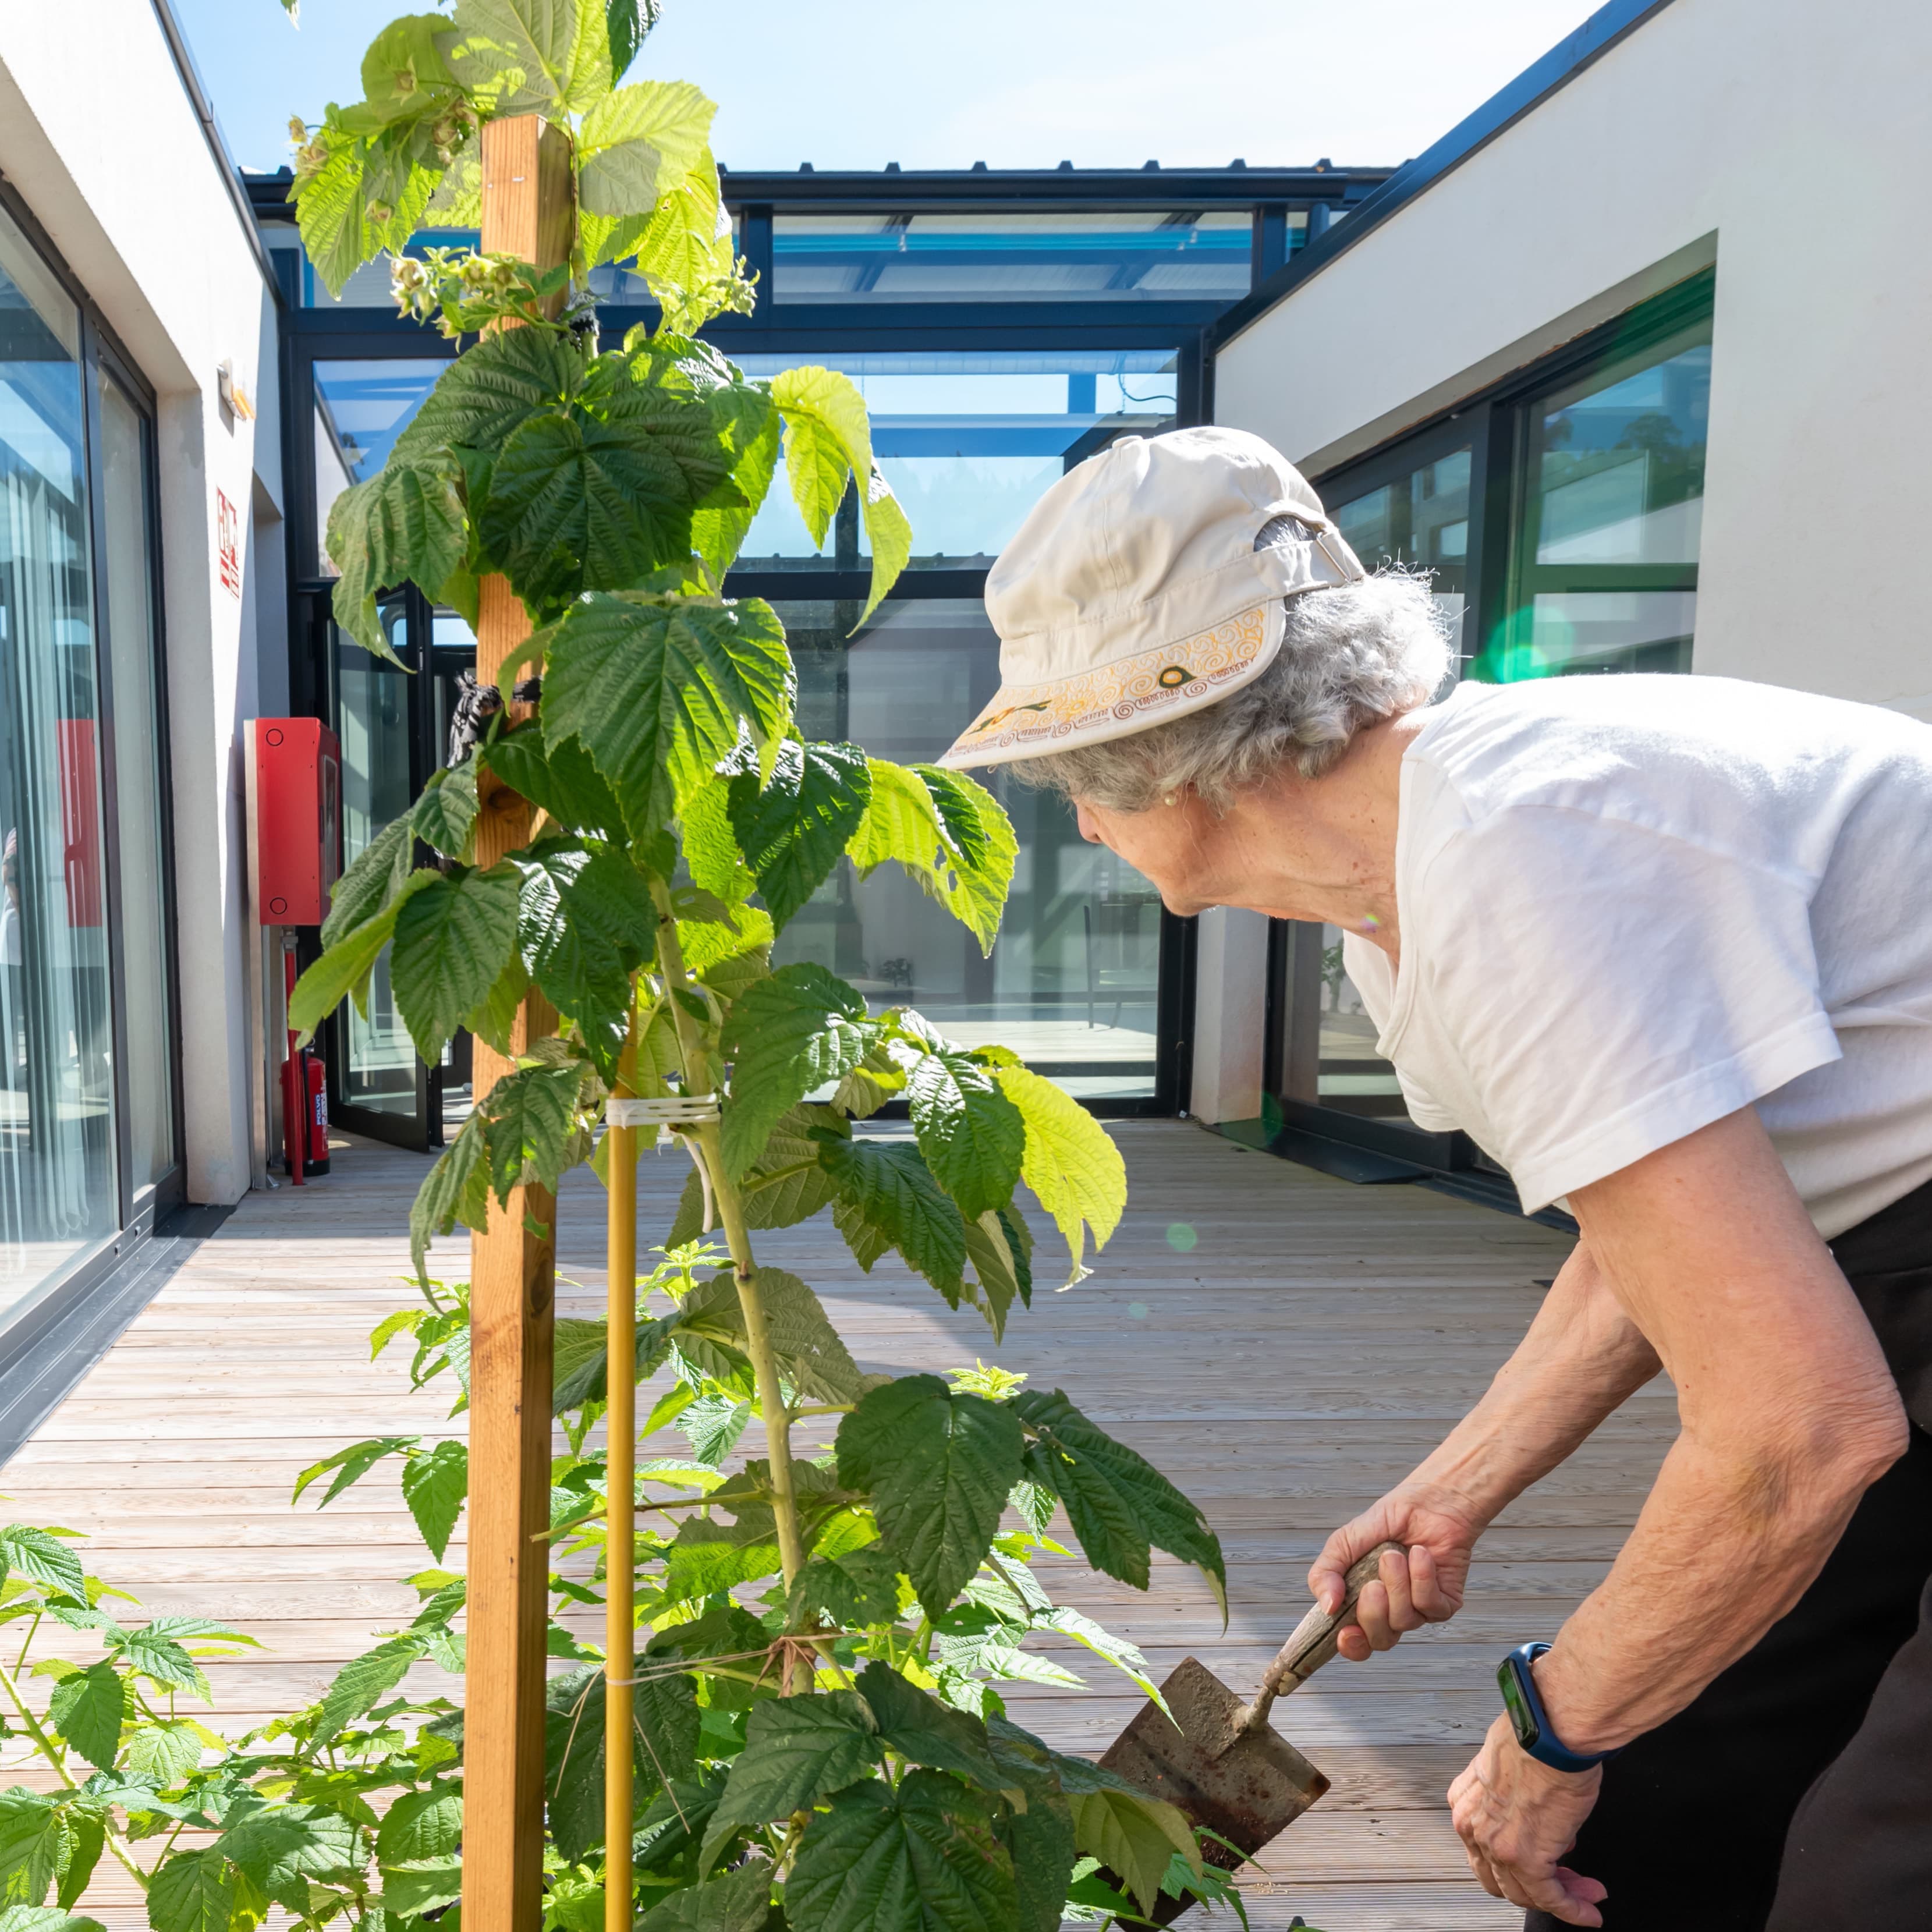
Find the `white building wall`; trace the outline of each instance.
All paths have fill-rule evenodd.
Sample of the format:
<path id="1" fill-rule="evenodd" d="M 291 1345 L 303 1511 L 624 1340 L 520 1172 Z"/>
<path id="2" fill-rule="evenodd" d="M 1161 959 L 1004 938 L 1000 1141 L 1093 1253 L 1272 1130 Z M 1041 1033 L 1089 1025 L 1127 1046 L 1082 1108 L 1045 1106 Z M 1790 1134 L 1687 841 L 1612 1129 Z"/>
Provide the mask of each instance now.
<path id="1" fill-rule="evenodd" d="M 1260 434 L 1314 476 L 1362 454 L 1715 261 L 1712 396 L 1693 669 L 1807 688 L 1932 716 L 1932 608 L 1921 590 L 1932 512 L 1932 262 L 1922 202 L 1932 142 L 1932 7 L 1908 0 L 1676 0 L 1224 346 L 1215 368 L 1216 419 Z M 1264 950 L 1253 938 L 1203 988 L 1196 1028 L 1205 1037 L 1208 1002 L 1262 982 Z"/>
<path id="2" fill-rule="evenodd" d="M 236 1201 L 249 1187 L 249 1012 L 244 934 L 246 876 L 241 755 L 242 721 L 259 712 L 258 650 L 250 607 L 280 612 L 280 575 L 231 591 L 220 582 L 216 544 L 217 493 L 233 506 L 246 569 L 256 574 L 279 547 L 249 542 L 259 502 L 278 514 L 281 490 L 276 422 L 272 296 L 178 76 L 152 0 L 68 0 L 62 5 L 0 8 L 0 170 L 24 200 L 157 393 L 164 600 L 172 772 L 188 1197 L 200 1203 Z M 230 416 L 218 399 L 217 368 L 226 362 L 255 406 L 255 420 Z"/>

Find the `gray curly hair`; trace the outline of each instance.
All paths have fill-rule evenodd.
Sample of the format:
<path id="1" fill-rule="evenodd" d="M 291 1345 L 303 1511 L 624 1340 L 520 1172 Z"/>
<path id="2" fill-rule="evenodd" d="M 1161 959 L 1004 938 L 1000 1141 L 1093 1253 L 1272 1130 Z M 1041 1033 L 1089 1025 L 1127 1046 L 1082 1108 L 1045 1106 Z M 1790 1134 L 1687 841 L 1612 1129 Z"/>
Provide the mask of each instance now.
<path id="1" fill-rule="evenodd" d="M 1442 682 L 1450 663 L 1450 644 L 1426 575 L 1388 568 L 1355 583 L 1306 592 L 1287 600 L 1286 630 L 1279 654 L 1255 680 L 1202 709 L 1134 734 L 1014 762 L 1011 770 L 1020 781 L 1120 812 L 1139 812 L 1187 785 L 1216 814 L 1226 812 L 1237 795 L 1285 763 L 1312 780 L 1333 769 L 1359 729 L 1426 704 Z"/>

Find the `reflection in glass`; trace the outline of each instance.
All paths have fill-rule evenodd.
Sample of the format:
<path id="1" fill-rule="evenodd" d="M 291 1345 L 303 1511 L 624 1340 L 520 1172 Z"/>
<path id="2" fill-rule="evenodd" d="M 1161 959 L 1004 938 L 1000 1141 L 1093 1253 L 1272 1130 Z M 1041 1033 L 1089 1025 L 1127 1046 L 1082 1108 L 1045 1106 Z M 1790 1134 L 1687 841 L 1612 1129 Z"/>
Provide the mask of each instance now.
<path id="1" fill-rule="evenodd" d="M 1684 347 L 1641 369 L 1606 383 L 1600 376 L 1547 399 L 1537 428 L 1535 561 L 1540 564 L 1694 564 L 1698 558 L 1708 411 L 1711 348 L 1706 341 Z"/>
<path id="2" fill-rule="evenodd" d="M 1013 819 L 1020 848 L 1012 896 L 992 957 L 986 959 L 966 930 L 894 866 L 860 881 L 845 860 L 784 930 L 776 952 L 780 961 L 815 960 L 855 983 L 874 1009 L 908 1003 L 964 1045 L 998 1040 L 1083 1098 L 1150 1095 L 1154 1085 L 1160 909 L 1154 886 L 1112 854 L 1081 839 L 1070 809 L 1054 794 L 1029 790 L 997 770 L 975 775 L 996 794 Z M 890 603 L 857 638 L 848 638 L 857 606 L 788 601 L 778 606 L 800 671 L 800 728 L 808 737 L 857 742 L 874 756 L 910 764 L 935 758 L 998 687 L 998 640 L 977 602 L 952 599 Z"/>
<path id="3" fill-rule="evenodd" d="M 1459 660 L 1462 651 L 1472 476 L 1472 448 L 1468 444 L 1417 466 L 1406 475 L 1330 506 L 1330 512 L 1351 548 L 1370 570 L 1395 566 L 1430 572 L 1434 600 L 1449 624 Z"/>
<path id="4" fill-rule="evenodd" d="M 1076 463 L 1126 434 L 1154 434 L 1172 425 L 1176 406 L 1175 355 L 1166 350 L 1123 351 L 873 352 L 740 358 L 747 375 L 766 379 L 798 362 L 816 362 L 849 374 L 866 398 L 878 464 L 908 513 L 914 530 L 913 566 L 988 567 L 1042 494 Z M 820 547 L 814 546 L 781 476 L 749 530 L 740 556 L 740 567 L 772 568 L 808 562 L 855 564 L 869 554 L 856 503 L 849 503 Z"/>
<path id="5" fill-rule="evenodd" d="M 176 1164 L 171 950 L 167 920 L 164 832 L 163 741 L 152 596 L 152 542 L 146 422 L 111 377 L 101 377 L 99 390 L 105 545 L 106 640 L 112 682 L 122 952 L 124 967 L 130 1181 L 137 1212 L 144 1193 Z"/>
<path id="6" fill-rule="evenodd" d="M 343 857 L 345 871 L 386 826 L 409 810 L 412 799 L 408 674 L 338 633 L 338 734 L 341 760 Z M 416 1061 L 412 1042 L 395 1006 L 389 979 L 389 952 L 386 946 L 370 978 L 365 1016 L 351 1002 L 344 1006 L 347 1040 L 343 1096 L 350 1105 L 407 1116 L 416 1108 Z"/>
<path id="7" fill-rule="evenodd" d="M 1320 930 L 1318 1061 L 1316 1091 L 1320 1104 L 1359 1115 L 1406 1118 L 1406 1110 L 1393 1065 L 1376 1051 L 1378 1033 L 1343 964 L 1342 935 L 1339 928 L 1324 925 Z"/>
<path id="8" fill-rule="evenodd" d="M 1250 290 L 1253 218 L 1246 208 L 1228 212 L 1163 211 L 777 216 L 773 224 L 774 299 L 783 303 L 1074 301 L 1113 304 L 1193 300 L 1234 301 Z"/>
<path id="9" fill-rule="evenodd" d="M 325 361 L 315 364 L 314 452 L 316 557 L 323 574 L 336 574 L 328 558 L 326 538 L 329 511 L 337 497 L 352 484 L 366 480 L 382 470 L 394 441 L 413 416 L 448 363 L 446 358 L 388 360 Z"/>
<path id="10" fill-rule="evenodd" d="M 112 1081 L 87 482 L 78 313 L 3 211 L 0 211 L 0 1316 L 113 1231 L 118 1222 L 112 1139 Z"/>

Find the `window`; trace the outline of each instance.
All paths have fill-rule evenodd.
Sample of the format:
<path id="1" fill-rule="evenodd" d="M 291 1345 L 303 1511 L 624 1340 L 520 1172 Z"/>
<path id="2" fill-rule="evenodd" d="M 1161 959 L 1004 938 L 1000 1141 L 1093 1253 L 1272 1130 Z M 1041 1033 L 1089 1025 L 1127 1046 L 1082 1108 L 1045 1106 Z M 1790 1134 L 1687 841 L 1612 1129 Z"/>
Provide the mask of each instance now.
<path id="1" fill-rule="evenodd" d="M 1468 437 L 1451 433 L 1439 452 L 1406 447 L 1387 480 L 1372 483 L 1328 506 L 1342 534 L 1366 568 L 1394 567 L 1430 572 L 1432 590 L 1460 659 L 1466 614 L 1474 450 Z"/>
<path id="2" fill-rule="evenodd" d="M 4 208 L 0 208 L 0 1323 L 89 1256 L 178 1178 L 176 1073 L 165 838 L 165 745 L 158 677 L 150 424 L 142 407 L 110 368 L 82 308 Z"/>

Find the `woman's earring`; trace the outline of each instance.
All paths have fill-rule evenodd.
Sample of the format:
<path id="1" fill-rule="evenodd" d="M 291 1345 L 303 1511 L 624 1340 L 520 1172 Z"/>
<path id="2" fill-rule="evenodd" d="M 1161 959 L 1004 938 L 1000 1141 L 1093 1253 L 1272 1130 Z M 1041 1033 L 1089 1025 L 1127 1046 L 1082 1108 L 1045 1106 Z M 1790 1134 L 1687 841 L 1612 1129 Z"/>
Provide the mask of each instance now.
<path id="1" fill-rule="evenodd" d="M 1172 807 L 1177 802 L 1176 794 L 1170 793 L 1164 796 L 1162 801 L 1164 806 Z"/>

